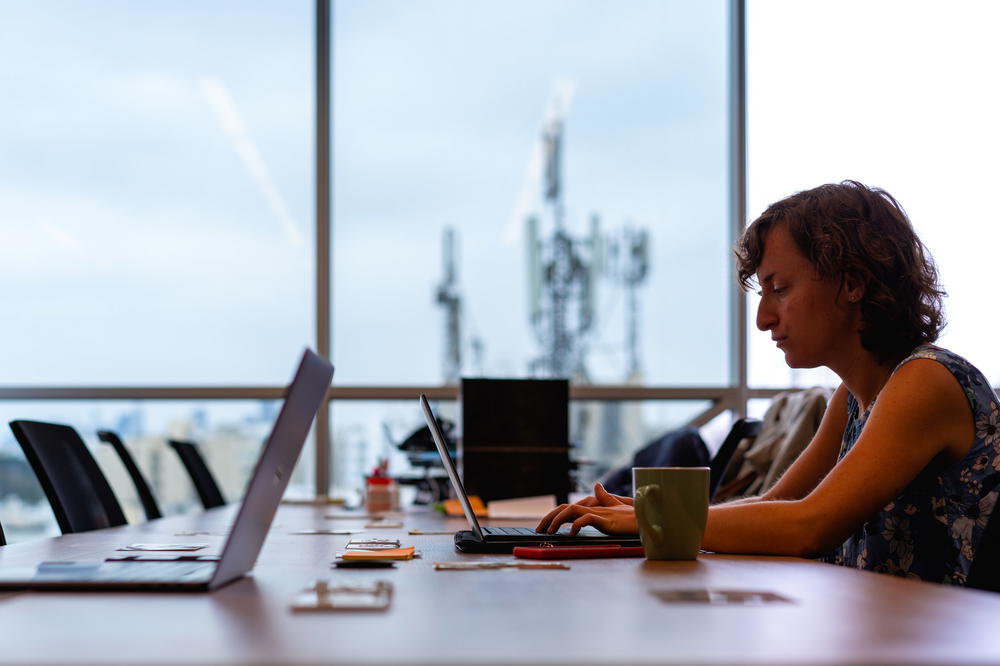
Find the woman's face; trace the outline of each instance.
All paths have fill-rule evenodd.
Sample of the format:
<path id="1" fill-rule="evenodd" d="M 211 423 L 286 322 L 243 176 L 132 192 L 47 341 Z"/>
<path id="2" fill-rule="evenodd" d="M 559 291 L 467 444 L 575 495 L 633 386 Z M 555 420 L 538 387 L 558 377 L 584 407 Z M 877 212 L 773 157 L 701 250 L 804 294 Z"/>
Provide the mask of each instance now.
<path id="1" fill-rule="evenodd" d="M 784 352 L 786 364 L 794 368 L 809 368 L 834 364 L 839 356 L 856 351 L 860 342 L 860 316 L 857 308 L 851 305 L 850 299 L 857 300 L 861 295 L 843 287 L 840 279 L 820 278 L 813 266 L 800 251 L 784 225 L 780 224 L 770 230 L 765 237 L 763 256 L 756 275 L 761 288 L 761 298 L 757 313 L 756 324 L 761 331 L 769 331 L 778 348 Z"/>

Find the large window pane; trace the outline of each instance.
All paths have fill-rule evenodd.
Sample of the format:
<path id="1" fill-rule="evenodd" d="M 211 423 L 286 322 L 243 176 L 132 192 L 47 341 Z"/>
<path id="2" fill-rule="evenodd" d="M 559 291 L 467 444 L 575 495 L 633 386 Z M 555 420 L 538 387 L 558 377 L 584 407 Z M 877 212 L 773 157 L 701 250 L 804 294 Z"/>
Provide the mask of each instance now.
<path id="1" fill-rule="evenodd" d="M 0 332 L 0 361 L 4 384 L 283 384 L 301 347 L 311 341 L 313 289 L 312 210 L 313 3 L 308 1 L 135 2 L 99 0 L 92 2 L 4 3 L 0 26 L 0 82 L 0 264 L 5 320 Z"/>
<path id="2" fill-rule="evenodd" d="M 459 374 L 498 376 L 573 376 L 577 382 L 721 385 L 729 381 L 729 300 L 727 107 L 728 3 L 667 1 L 591 2 L 486 2 L 377 0 L 334 3 L 334 344 L 339 383 L 392 384 L 452 382 Z M 446 230 L 453 230 L 453 282 L 447 282 Z M 572 251 L 558 256 L 554 242 L 560 229 L 572 243 Z M 528 218 L 537 219 L 537 245 L 533 234 Z"/>
<path id="3" fill-rule="evenodd" d="M 950 324 L 939 342 L 974 361 L 995 385 L 1000 384 L 1000 355 L 996 351 L 996 322 L 990 278 L 1000 240 L 1000 219 L 994 197 L 1000 174 L 1000 130 L 996 121 L 1000 90 L 994 83 L 1000 50 L 994 31 L 1000 19 L 1000 4 L 968 1 L 944 5 L 885 0 L 876 3 L 853 0 L 832 5 L 784 0 L 750 1 L 748 8 L 748 66 L 749 201 L 751 218 L 770 203 L 798 190 L 848 178 L 885 188 L 900 200 L 938 264 L 943 285 L 950 294 L 945 303 Z M 753 333 L 751 308 L 751 383 L 758 386 L 834 382 L 828 374 L 789 371 L 765 335 Z"/>

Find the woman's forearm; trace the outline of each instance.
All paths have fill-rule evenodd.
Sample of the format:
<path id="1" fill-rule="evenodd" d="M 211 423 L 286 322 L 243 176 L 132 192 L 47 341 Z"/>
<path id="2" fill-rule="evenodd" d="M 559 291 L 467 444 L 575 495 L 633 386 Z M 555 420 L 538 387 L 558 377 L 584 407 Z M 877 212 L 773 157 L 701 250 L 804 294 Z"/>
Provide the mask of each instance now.
<path id="1" fill-rule="evenodd" d="M 824 548 L 824 538 L 817 527 L 822 524 L 808 515 L 808 506 L 803 501 L 765 500 L 758 498 L 748 498 L 710 507 L 703 543 L 703 549 L 718 552 L 807 556 L 814 556 Z"/>

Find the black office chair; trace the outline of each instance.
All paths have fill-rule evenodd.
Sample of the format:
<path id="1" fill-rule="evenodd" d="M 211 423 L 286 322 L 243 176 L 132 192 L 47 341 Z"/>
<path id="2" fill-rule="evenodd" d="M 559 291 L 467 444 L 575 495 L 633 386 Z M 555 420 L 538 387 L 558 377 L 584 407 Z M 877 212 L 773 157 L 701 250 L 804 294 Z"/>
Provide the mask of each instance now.
<path id="1" fill-rule="evenodd" d="M 49 501 L 61 531 L 65 534 L 127 524 L 126 518 L 108 482 L 76 430 L 70 426 L 33 421 L 15 420 L 9 424 Z"/>
<path id="2" fill-rule="evenodd" d="M 735 422 L 730 431 L 710 463 L 710 472 L 709 495 L 713 499 L 717 488 L 726 470 L 740 441 L 747 438 L 754 438 L 759 435 L 762 423 L 759 419 L 747 418 L 741 418 Z"/>
<path id="3" fill-rule="evenodd" d="M 196 445 L 190 442 L 172 440 L 168 440 L 168 444 L 176 451 L 192 480 L 204 508 L 208 509 L 224 505 L 226 502 L 211 472 L 207 466 Z"/>
<path id="4" fill-rule="evenodd" d="M 114 432 L 106 430 L 101 430 L 96 433 L 100 440 L 112 446 L 120 458 L 132 480 L 144 509 L 147 519 L 152 520 L 163 516 L 146 480 L 118 435 Z"/>

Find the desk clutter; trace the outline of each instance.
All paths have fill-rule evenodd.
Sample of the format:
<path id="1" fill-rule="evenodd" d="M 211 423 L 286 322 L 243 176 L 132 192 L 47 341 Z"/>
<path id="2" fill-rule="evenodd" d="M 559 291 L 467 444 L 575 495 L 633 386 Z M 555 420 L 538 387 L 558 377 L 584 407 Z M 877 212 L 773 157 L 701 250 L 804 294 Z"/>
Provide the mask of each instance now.
<path id="1" fill-rule="evenodd" d="M 291 610 L 296 612 L 335 611 L 384 611 L 390 606 L 393 594 L 393 584 L 387 581 L 377 581 L 371 586 L 331 586 L 329 581 L 321 579 L 297 594 L 290 606 Z"/>
<path id="2" fill-rule="evenodd" d="M 362 533 L 366 530 L 362 529 L 305 529 L 296 531 L 288 532 L 292 535 L 348 535 Z"/>
<path id="3" fill-rule="evenodd" d="M 567 565 L 559 562 L 520 562 L 496 561 L 484 562 L 480 561 L 472 562 L 463 562 L 448 561 L 444 562 L 433 562 L 434 570 L 497 570 L 504 569 L 527 570 L 567 570 L 571 568 Z"/>
<path id="4" fill-rule="evenodd" d="M 414 546 L 402 546 L 399 540 L 383 538 L 353 540 L 348 543 L 344 552 L 336 554 L 336 560 L 349 561 L 384 561 L 391 560 L 398 561 L 409 560 L 419 556 Z"/>

